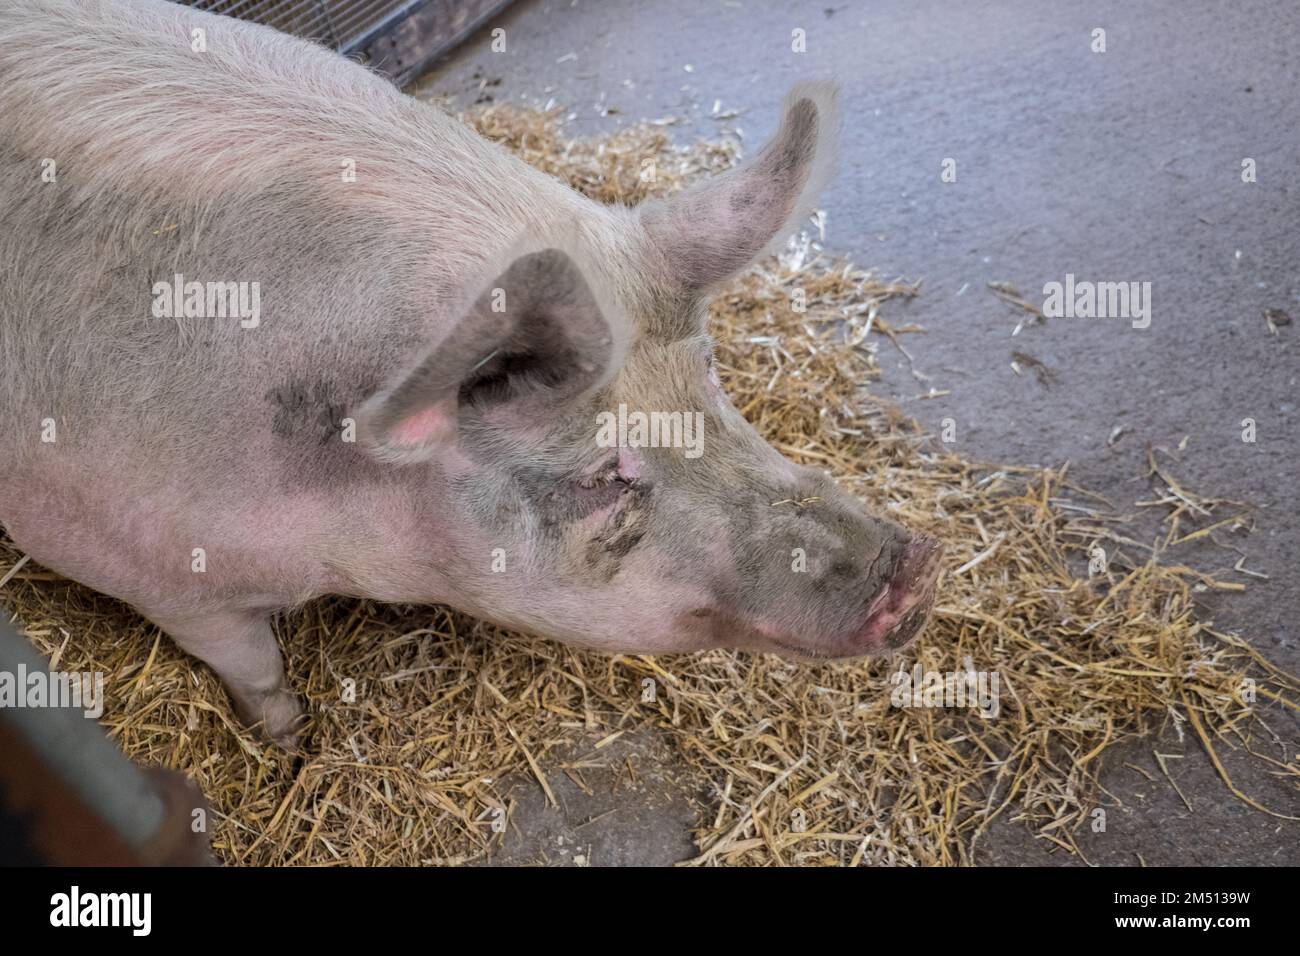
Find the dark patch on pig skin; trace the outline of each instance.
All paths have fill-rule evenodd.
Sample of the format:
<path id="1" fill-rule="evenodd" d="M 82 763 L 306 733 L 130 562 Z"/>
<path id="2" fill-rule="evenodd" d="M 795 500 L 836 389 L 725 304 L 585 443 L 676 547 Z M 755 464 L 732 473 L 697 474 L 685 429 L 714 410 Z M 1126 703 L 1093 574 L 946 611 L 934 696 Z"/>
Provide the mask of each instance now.
<path id="1" fill-rule="evenodd" d="M 644 492 L 630 490 L 624 493 L 630 497 L 621 504 L 620 508 L 607 528 L 603 530 L 597 541 L 601 544 L 605 553 L 615 559 L 623 559 L 642 539 L 646 531 L 645 527 Z"/>
<path id="2" fill-rule="evenodd" d="M 810 100 L 805 99 L 797 102 L 790 110 L 788 115 L 789 131 L 781 136 L 782 145 L 770 168 L 772 175 L 779 178 L 788 177 L 810 162 L 816 143 L 818 111 L 815 104 Z"/>
<path id="3" fill-rule="evenodd" d="M 342 391 L 354 391 L 359 395 L 369 394 L 375 389 L 368 379 L 357 387 L 294 378 L 267 390 L 262 397 L 269 407 L 270 431 L 283 445 L 277 456 L 279 486 L 288 491 L 312 489 L 336 492 L 346 488 L 359 495 L 364 487 L 373 487 L 392 481 L 393 467 L 370 458 L 357 443 L 343 442 L 343 420 L 353 415 L 359 399 L 348 400 L 340 398 Z"/>
<path id="4" fill-rule="evenodd" d="M 484 527 L 506 534 L 526 523 L 521 516 L 531 515 L 543 540 L 537 544 L 539 552 L 569 556 L 568 572 L 588 580 L 593 576 L 606 583 L 618 574 L 622 561 L 646 536 L 654 500 L 654 482 L 642 478 L 632 483 L 616 479 L 589 489 L 579 486 L 579 475 L 593 471 L 598 461 L 577 460 L 543 466 L 535 461 L 494 464 L 483 462 L 484 468 L 496 474 L 490 483 L 457 481 L 458 496 L 463 494 L 466 505 Z M 616 510 L 597 528 L 587 519 L 614 504 Z M 557 446 L 572 448 L 581 442 L 576 436 L 566 443 L 556 438 Z"/>
<path id="5" fill-rule="evenodd" d="M 274 406 L 275 410 L 271 428 L 275 436 L 289 440 L 305 438 L 323 446 L 341 435 L 347 406 L 333 397 L 328 383 L 319 380 L 309 384 L 300 380 L 291 380 L 265 392 L 264 398 Z"/>
<path id="6" fill-rule="evenodd" d="M 739 213 L 744 211 L 754 204 L 757 198 L 755 192 L 746 189 L 738 192 L 731 195 L 729 202 L 730 207 L 733 213 Z"/>
<path id="7" fill-rule="evenodd" d="M 614 484 L 617 489 L 617 509 L 603 527 L 587 542 L 583 553 L 586 566 L 599 575 L 602 581 L 609 582 L 620 570 L 622 560 L 643 540 L 647 530 L 646 521 L 648 514 L 648 484 L 640 483 L 636 486 Z"/>

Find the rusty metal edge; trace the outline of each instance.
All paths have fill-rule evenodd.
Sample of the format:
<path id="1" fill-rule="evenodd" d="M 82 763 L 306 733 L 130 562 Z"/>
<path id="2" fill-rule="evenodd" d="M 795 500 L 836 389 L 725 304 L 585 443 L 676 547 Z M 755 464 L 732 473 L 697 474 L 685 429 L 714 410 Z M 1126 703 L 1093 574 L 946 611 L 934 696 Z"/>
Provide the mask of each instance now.
<path id="1" fill-rule="evenodd" d="M 0 814 L 11 820 L 15 811 L 49 864 L 206 865 L 212 862 L 205 830 L 191 827 L 196 809 L 206 818 L 208 805 L 196 786 L 179 773 L 159 768 L 140 769 L 112 743 L 95 720 L 72 708 L 48 706 L 32 707 L 0 707 Z M 17 674 L 49 674 L 47 662 L 7 619 L 0 614 L 0 669 L 16 682 Z"/>

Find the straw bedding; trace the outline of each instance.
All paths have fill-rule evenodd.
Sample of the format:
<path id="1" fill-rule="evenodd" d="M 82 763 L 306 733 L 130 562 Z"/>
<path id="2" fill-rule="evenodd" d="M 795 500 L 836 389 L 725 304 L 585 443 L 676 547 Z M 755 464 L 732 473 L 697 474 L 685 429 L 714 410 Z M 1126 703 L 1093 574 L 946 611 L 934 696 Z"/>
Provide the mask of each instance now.
<path id="1" fill-rule="evenodd" d="M 210 833 L 219 859 L 237 865 L 461 863 L 489 859 L 510 826 L 509 783 L 525 779 L 548 794 L 553 777 L 601 759 L 603 744 L 620 734 L 653 731 L 666 740 L 696 789 L 698 864 L 958 864 L 971 862 L 982 832 L 998 817 L 1017 820 L 1071 853 L 1099 798 L 1097 775 L 1111 746 L 1174 720 L 1208 748 L 1247 747 L 1277 775 L 1300 785 L 1300 767 L 1254 712 L 1250 694 L 1296 708 L 1300 682 L 1274 668 L 1245 642 L 1199 623 L 1192 602 L 1198 590 L 1245 586 L 1185 568 L 1165 550 L 1202 533 L 1241 534 L 1250 526 L 1249 509 L 1197 496 L 1179 485 L 1159 453 L 1151 453 L 1151 506 L 1165 513 L 1162 537 L 1144 543 L 1102 502 L 1059 470 L 980 464 L 944 451 L 941 441 L 862 388 L 875 374 L 876 350 L 908 331 L 886 323 L 891 306 L 918 290 L 829 259 L 807 239 L 742 276 L 713 303 L 713 326 L 723 380 L 734 402 L 779 449 L 796 460 L 825 468 L 875 508 L 947 542 L 946 567 L 935 617 L 918 644 L 894 660 L 813 665 L 727 651 L 659 657 L 606 657 L 499 630 L 448 610 L 325 599 L 276 621 L 292 684 L 306 694 L 313 720 L 298 761 L 239 727 L 218 680 L 124 606 L 36 567 L 0 538 L 0 597 L 55 666 L 106 674 L 105 729 L 138 762 L 181 769 L 197 781 L 215 808 Z M 559 115 L 492 107 L 466 118 L 486 135 L 599 200 L 634 202 L 734 164 L 738 150 L 728 142 L 677 149 L 661 126 L 645 125 L 592 141 L 565 139 Z M 1000 697 L 996 718 L 969 707 L 897 707 L 893 674 L 923 671 L 998 673 Z M 1098 546 L 1107 552 L 1107 569 L 1089 575 L 1088 560 Z M 806 291 L 806 312 L 791 309 L 794 288 Z M 642 699 L 645 679 L 655 681 L 655 701 Z"/>

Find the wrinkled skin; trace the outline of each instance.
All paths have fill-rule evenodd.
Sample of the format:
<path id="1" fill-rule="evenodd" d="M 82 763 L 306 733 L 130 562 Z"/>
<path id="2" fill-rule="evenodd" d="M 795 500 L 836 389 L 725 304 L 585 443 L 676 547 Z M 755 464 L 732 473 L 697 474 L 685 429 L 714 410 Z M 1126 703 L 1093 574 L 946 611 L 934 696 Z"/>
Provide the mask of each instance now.
<path id="1" fill-rule="evenodd" d="M 704 316 L 712 292 L 787 235 L 810 206 L 833 157 L 835 89 L 806 83 L 790 92 L 778 134 L 749 165 L 637 210 L 596 205 L 343 59 L 279 33 L 151 0 L 22 0 L 0 12 L 0 264 L 0 423 L 0 523 L 35 561 L 131 604 L 223 677 L 244 719 L 291 746 L 301 712 L 269 623 L 275 612 L 330 593 L 412 603 L 444 603 L 498 623 L 608 651 L 663 652 L 734 646 L 816 659 L 888 652 L 916 637 L 933 602 L 939 545 L 870 514 L 821 473 L 794 465 L 765 443 L 728 402 L 713 372 Z M 151 286 L 178 273 L 203 280 L 261 282 L 262 321 L 252 329 L 221 317 L 151 314 Z M 683 447 L 609 447 L 598 441 L 598 416 L 620 408 L 703 416 L 699 455 Z M 214 40 L 201 59 L 184 46 L 196 23 Z M 61 164 L 58 181 L 38 178 L 45 156 Z M 338 177 L 338 156 L 355 162 L 355 181 Z"/>

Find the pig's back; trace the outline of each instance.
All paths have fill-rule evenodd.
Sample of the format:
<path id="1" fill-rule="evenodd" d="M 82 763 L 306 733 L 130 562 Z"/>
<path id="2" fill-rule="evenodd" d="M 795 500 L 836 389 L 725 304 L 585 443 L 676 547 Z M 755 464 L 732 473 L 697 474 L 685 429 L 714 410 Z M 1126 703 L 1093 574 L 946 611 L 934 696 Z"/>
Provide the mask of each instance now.
<path id="1" fill-rule="evenodd" d="M 343 459 L 326 449 L 346 412 L 442 332 L 486 258 L 526 229 L 598 209 L 438 111 L 404 97 L 383 80 L 303 40 L 163 2 L 26 2 L 0 9 L 0 352 L 6 368 L 0 388 L 0 438 L 11 473 L 40 453 L 40 421 L 55 419 L 61 451 L 90 461 L 189 470 L 195 481 L 262 461 L 268 479 L 320 477 Z M 243 328 L 237 318 L 155 317 L 153 284 L 180 274 L 187 280 L 258 283 L 261 314 L 256 328 Z M 190 51 L 190 29 L 205 26 L 207 53 Z M 42 181 L 42 159 L 55 161 L 55 182 Z M 355 164 L 355 182 L 344 181 L 345 162 Z"/>

